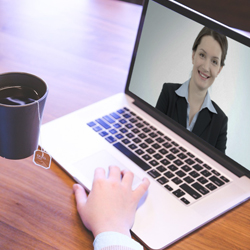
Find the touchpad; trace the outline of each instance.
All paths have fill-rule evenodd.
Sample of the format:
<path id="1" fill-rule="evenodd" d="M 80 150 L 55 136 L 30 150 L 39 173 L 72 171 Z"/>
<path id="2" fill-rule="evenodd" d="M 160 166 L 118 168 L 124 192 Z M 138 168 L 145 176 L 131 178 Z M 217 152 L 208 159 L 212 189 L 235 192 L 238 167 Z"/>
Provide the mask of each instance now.
<path id="1" fill-rule="evenodd" d="M 109 153 L 107 151 L 103 150 L 102 150 L 73 164 L 73 172 L 74 176 L 73 176 L 75 180 L 84 186 L 89 190 L 93 189 L 92 188 L 92 184 L 94 176 L 95 169 L 99 167 L 105 169 L 106 175 L 107 176 L 108 176 L 109 170 L 109 166 L 116 166 L 120 168 L 122 170 L 130 170 L 126 167 L 119 161 Z M 135 174 L 132 186 L 132 190 L 136 189 L 136 188 L 141 182 L 141 180 Z"/>

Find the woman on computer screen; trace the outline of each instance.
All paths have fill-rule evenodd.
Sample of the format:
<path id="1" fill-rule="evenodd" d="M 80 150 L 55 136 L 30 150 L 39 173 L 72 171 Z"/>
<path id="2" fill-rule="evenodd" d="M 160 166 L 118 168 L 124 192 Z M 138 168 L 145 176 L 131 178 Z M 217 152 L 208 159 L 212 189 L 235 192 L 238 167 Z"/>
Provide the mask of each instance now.
<path id="1" fill-rule="evenodd" d="M 192 60 L 193 68 L 191 78 L 183 84 L 173 83 L 164 83 L 163 87 L 157 102 L 156 108 L 176 121 L 224 153 L 226 149 L 227 135 L 227 128 L 228 118 L 215 102 L 210 99 L 208 89 L 213 84 L 215 79 L 220 73 L 224 66 L 228 47 L 228 43 L 226 37 L 206 27 L 204 27 L 200 32 L 194 42 L 192 50 Z"/>

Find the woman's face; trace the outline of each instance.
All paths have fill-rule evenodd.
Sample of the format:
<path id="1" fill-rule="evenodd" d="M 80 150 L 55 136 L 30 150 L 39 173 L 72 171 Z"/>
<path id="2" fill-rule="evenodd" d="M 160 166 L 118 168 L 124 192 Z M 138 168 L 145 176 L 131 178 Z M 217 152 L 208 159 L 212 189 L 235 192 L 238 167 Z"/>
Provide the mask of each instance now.
<path id="1" fill-rule="evenodd" d="M 222 52 L 221 48 L 218 42 L 211 36 L 204 36 L 201 40 L 201 41 L 196 50 L 192 55 L 193 70 L 192 73 L 191 82 L 197 86 L 199 90 L 207 90 L 213 83 L 215 79 L 221 71 L 222 67 L 220 64 L 221 60 Z"/>

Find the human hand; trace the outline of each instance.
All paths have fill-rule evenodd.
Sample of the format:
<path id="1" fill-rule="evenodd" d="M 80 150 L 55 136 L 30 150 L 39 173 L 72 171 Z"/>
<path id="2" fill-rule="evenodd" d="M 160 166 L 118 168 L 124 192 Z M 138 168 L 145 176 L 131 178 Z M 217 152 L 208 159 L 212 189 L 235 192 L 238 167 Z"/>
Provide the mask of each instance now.
<path id="1" fill-rule="evenodd" d="M 112 166 L 110 169 L 108 178 L 106 178 L 104 169 L 100 168 L 96 169 L 92 188 L 88 197 L 83 187 L 78 184 L 73 184 L 73 189 L 75 194 L 77 205 L 77 209 L 82 220 L 87 229 L 91 230 L 95 238 L 100 233 L 108 231 L 115 231 L 130 236 L 130 230 L 133 225 L 137 206 L 141 198 L 147 190 L 150 184 L 148 179 L 144 178 L 141 184 L 133 191 L 132 186 L 134 176 L 132 172 L 126 171 L 121 172 L 119 168 Z M 121 180 L 121 174 L 123 175 Z"/>

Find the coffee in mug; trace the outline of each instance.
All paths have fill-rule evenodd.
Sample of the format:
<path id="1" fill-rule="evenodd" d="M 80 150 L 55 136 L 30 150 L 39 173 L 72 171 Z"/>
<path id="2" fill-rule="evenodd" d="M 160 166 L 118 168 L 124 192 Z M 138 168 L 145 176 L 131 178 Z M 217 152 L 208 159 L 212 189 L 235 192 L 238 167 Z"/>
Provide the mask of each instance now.
<path id="1" fill-rule="evenodd" d="M 9 159 L 22 159 L 31 156 L 37 148 L 38 144 L 41 122 L 44 108 L 48 92 L 47 84 L 41 79 L 34 75 L 26 73 L 7 73 L 5 74 L 0 74 L 0 156 Z"/>
<path id="2" fill-rule="evenodd" d="M 33 89 L 29 87 L 23 86 L 8 86 L 0 88 L 0 102 L 1 104 L 12 105 L 23 105 L 31 103 L 39 99 L 39 96 L 37 92 Z"/>

